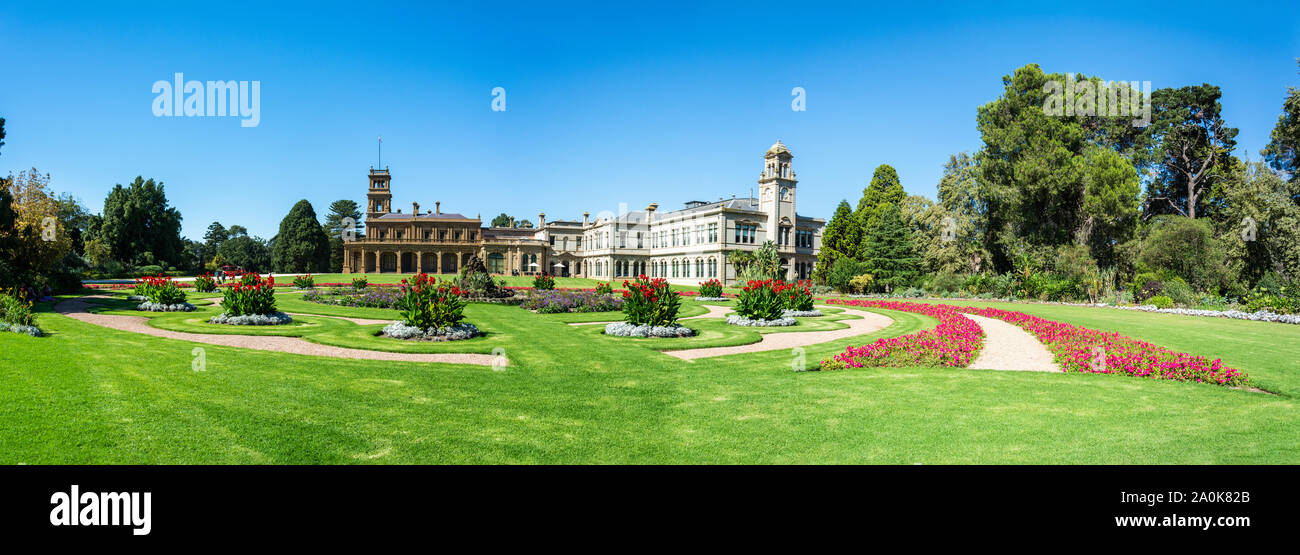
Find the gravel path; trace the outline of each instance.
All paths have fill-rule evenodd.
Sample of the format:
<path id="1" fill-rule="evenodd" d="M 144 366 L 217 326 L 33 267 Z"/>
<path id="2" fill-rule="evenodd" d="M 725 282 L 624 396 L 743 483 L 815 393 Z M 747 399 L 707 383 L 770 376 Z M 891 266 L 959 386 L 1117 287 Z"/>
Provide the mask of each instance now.
<path id="1" fill-rule="evenodd" d="M 292 316 L 310 316 L 330 318 L 345 320 L 360 325 L 390 324 L 395 320 L 357 318 L 316 314 L 300 313 L 286 313 Z M 219 307 L 224 299 L 218 298 L 213 299 L 213 305 Z"/>
<path id="2" fill-rule="evenodd" d="M 787 349 L 832 341 L 873 332 L 886 328 L 893 323 L 892 319 L 881 314 L 839 306 L 845 314 L 860 316 L 860 319 L 840 321 L 850 326 L 844 329 L 823 331 L 766 333 L 762 335 L 762 340 L 756 343 L 735 346 L 663 351 L 663 353 L 680 359 L 686 360 L 735 354 Z M 728 307 L 722 307 L 726 313 L 732 310 Z"/>
<path id="3" fill-rule="evenodd" d="M 983 369 L 1025 371 L 1061 371 L 1060 367 L 1055 363 L 1053 354 L 1033 336 L 1018 326 L 997 319 L 968 314 L 963 314 L 982 327 L 985 334 L 984 345 L 978 358 L 970 364 L 969 369 Z"/>
<path id="4" fill-rule="evenodd" d="M 689 317 L 679 318 L 679 320 L 685 320 L 703 318 L 725 318 L 727 314 L 734 311 L 733 307 L 728 306 L 708 305 L 703 305 L 709 310 L 705 314 Z M 568 324 L 573 326 L 596 325 L 606 325 L 615 321 L 603 321 L 601 322 L 577 322 Z"/>
<path id="5" fill-rule="evenodd" d="M 346 348 L 313 343 L 297 337 L 208 334 L 169 331 L 148 326 L 146 317 L 96 314 L 88 312 L 86 298 L 111 298 L 101 295 L 67 300 L 59 303 L 54 308 L 55 312 L 83 322 L 114 329 L 170 339 L 241 348 L 337 358 L 391 361 L 432 362 L 459 364 L 472 364 L 490 366 L 497 357 L 487 354 L 451 353 L 397 353 Z"/>

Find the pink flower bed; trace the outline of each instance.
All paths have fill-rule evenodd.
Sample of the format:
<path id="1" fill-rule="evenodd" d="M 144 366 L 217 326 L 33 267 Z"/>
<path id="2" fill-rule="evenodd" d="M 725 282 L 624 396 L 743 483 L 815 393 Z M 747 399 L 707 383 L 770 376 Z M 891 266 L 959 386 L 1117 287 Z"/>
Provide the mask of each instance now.
<path id="1" fill-rule="evenodd" d="M 935 329 L 883 340 L 861 347 L 849 347 L 831 359 L 821 361 L 822 370 L 845 368 L 895 366 L 935 366 L 966 367 L 974 360 L 982 346 L 984 334 L 976 323 L 960 315 L 966 313 L 999 319 L 1023 328 L 1046 346 L 1064 371 L 1123 374 L 1139 377 L 1238 386 L 1248 384 L 1247 374 L 1223 365 L 1221 360 L 1177 352 L 1112 332 L 1104 332 L 1045 319 L 1023 313 L 990 308 L 963 307 L 877 300 L 831 300 L 827 303 L 879 308 L 924 314 L 939 319 L 940 323 Z"/>
<path id="2" fill-rule="evenodd" d="M 1044 319 L 1022 313 L 990 308 L 963 308 L 962 311 L 1002 320 L 1017 325 L 1033 335 L 1055 354 L 1056 361 L 1065 371 L 1126 374 L 1138 377 L 1207 383 L 1229 386 L 1240 386 L 1247 382 L 1248 376 L 1238 370 L 1224 366 L 1220 359 L 1210 360 L 1206 357 L 1177 352 L 1112 332 L 1104 332 Z"/>
<path id="3" fill-rule="evenodd" d="M 868 367 L 938 366 L 967 367 L 978 354 L 983 345 L 984 333 L 978 324 L 962 315 L 956 307 L 949 306 L 864 299 L 853 300 L 829 300 L 833 304 L 888 309 L 922 314 L 939 319 L 939 324 L 932 329 L 892 338 L 882 338 L 873 343 L 859 347 L 849 347 L 831 359 L 820 361 L 821 370 Z"/>

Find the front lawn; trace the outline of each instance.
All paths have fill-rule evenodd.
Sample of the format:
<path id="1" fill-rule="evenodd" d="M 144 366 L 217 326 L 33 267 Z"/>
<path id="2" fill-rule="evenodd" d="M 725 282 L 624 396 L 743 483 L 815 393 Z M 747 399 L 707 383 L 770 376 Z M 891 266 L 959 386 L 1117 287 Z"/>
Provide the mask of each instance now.
<path id="1" fill-rule="evenodd" d="M 897 368 L 795 373 L 796 355 L 783 350 L 683 361 L 658 353 L 665 341 L 714 341 L 709 336 L 655 341 L 600 336 L 598 326 L 570 326 L 560 318 L 506 306 L 472 305 L 466 314 L 490 333 L 477 345 L 433 344 L 435 350 L 504 348 L 511 365 L 500 372 L 484 366 L 328 359 L 176 341 L 103 328 L 51 313 L 45 304 L 37 320 L 49 338 L 0 333 L 0 463 L 893 463 L 1028 463 L 1147 464 L 1300 463 L 1300 366 L 1300 327 L 1064 306 L 988 303 L 1049 318 L 1125 334 L 1172 348 L 1217 357 L 1250 373 L 1253 381 L 1276 396 L 1213 386 L 1102 375 L 917 368 Z M 896 324 L 875 334 L 807 347 L 804 357 L 808 367 L 850 345 L 910 332 L 933 324 L 908 313 L 884 311 Z M 370 328 L 331 318 L 305 316 L 325 329 L 305 336 L 345 343 Z M 363 318 L 387 318 L 392 312 L 303 303 L 312 309 Z M 279 294 L 282 311 L 301 312 L 295 293 Z M 193 347 L 203 347 L 207 371 L 193 371 Z M 710 331 L 716 321 L 702 319 L 684 321 Z M 164 314 L 154 320 L 200 316 Z M 803 322 L 787 331 L 808 331 Z"/>

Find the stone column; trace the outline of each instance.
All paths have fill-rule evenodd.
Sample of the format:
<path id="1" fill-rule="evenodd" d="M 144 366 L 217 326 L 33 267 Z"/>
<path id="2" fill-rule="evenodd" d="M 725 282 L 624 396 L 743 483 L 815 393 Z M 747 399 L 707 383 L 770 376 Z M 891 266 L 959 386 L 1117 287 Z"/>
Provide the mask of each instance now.
<path id="1" fill-rule="evenodd" d="M 403 265 L 404 251 L 398 250 L 396 253 L 396 267 L 397 273 L 404 273 L 405 269 Z"/>
<path id="2" fill-rule="evenodd" d="M 436 268 L 434 274 L 441 274 L 442 263 L 441 262 L 443 253 L 442 251 L 438 251 L 435 256 L 436 256 L 435 262 Z"/>
<path id="3" fill-rule="evenodd" d="M 457 252 L 457 260 L 456 273 L 458 274 L 463 269 L 464 265 L 464 252 Z"/>
<path id="4" fill-rule="evenodd" d="M 422 261 L 422 257 L 423 251 L 417 251 L 416 254 L 415 264 L 416 268 L 414 273 L 419 273 L 423 271 Z"/>

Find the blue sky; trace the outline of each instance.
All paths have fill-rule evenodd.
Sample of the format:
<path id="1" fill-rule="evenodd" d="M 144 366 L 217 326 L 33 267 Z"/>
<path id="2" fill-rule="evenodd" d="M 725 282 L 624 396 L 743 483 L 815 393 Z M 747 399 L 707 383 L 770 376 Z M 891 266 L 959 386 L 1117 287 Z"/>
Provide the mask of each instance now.
<path id="1" fill-rule="evenodd" d="M 791 147 L 800 181 L 799 212 L 828 218 L 841 197 L 855 202 L 877 164 L 893 164 L 909 192 L 932 196 L 948 154 L 979 148 L 975 109 L 1002 93 L 1000 78 L 1026 63 L 1118 80 L 1150 80 L 1154 88 L 1210 83 L 1223 87 L 1226 120 L 1240 129 L 1238 154 L 1256 158 L 1278 116 L 1287 86 L 1300 86 L 1295 59 L 1300 53 L 1300 5 L 1289 3 L 1078 3 L 1066 9 L 1026 3 L 898 5 L 774 3 L 473 3 L 429 6 L 356 3 L 156 3 L 10 3 L 0 8 L 0 113 L 9 135 L 0 153 L 0 173 L 35 167 L 52 175 L 55 190 L 71 192 L 97 213 L 109 188 L 141 175 L 165 181 L 169 200 L 184 214 L 184 234 L 197 239 L 212 220 L 244 225 L 254 234 L 270 238 L 293 203 L 306 197 L 321 215 L 336 198 L 364 199 L 367 169 L 376 161 L 376 136 L 384 136 L 383 162 L 393 170 L 394 207 L 409 211 L 411 201 L 489 219 L 501 211 L 524 218 L 568 219 L 656 202 L 671 209 L 688 200 L 748 195 L 759 174 L 762 152 L 778 138 Z M 261 81 L 261 123 L 244 129 L 237 118 L 154 118 L 152 84 L 178 72 L 188 79 Z M 791 111 L 791 88 L 807 90 L 807 112 Z M 491 111 L 491 89 L 506 88 L 506 112 Z"/>

